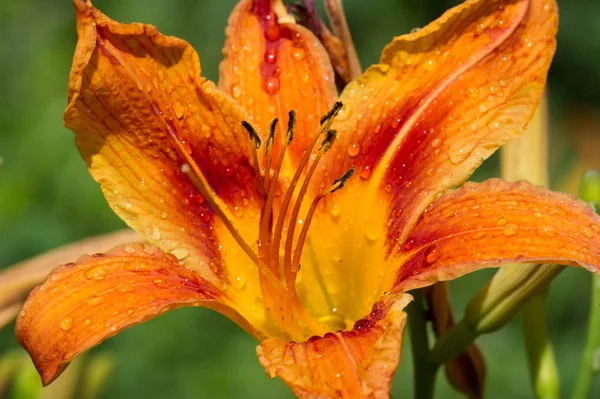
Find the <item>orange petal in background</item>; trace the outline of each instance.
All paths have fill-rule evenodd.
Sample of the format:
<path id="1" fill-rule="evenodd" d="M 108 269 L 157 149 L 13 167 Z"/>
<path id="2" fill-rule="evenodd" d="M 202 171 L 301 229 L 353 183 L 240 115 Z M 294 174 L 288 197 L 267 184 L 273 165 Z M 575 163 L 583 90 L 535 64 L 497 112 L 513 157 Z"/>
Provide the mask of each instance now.
<path id="1" fill-rule="evenodd" d="M 253 123 L 264 130 L 273 118 L 277 117 L 282 121 L 287 121 L 288 110 L 297 110 L 296 132 L 289 152 L 296 165 L 319 126 L 319 120 L 330 108 L 337 97 L 333 72 L 327 53 L 318 40 L 310 31 L 294 22 L 293 17 L 289 16 L 280 0 L 243 0 L 236 7 L 230 17 L 227 31 L 227 39 L 223 50 L 225 57 L 220 67 L 220 77 L 219 86 L 247 110 L 253 119 Z M 285 130 L 285 124 L 280 122 L 278 136 L 283 137 Z M 276 154 L 282 142 L 276 140 L 274 150 Z"/>
<path id="2" fill-rule="evenodd" d="M 171 309 L 187 306 L 202 306 L 219 307 L 222 296 L 214 287 L 178 263 L 175 257 L 147 244 L 130 244 L 113 249 L 105 254 L 81 257 L 77 262 L 58 267 L 51 273 L 43 284 L 32 291 L 17 319 L 16 332 L 18 341 L 29 353 L 42 378 L 43 385 L 47 385 L 59 375 L 73 358 L 126 328 L 143 322 Z"/>
<path id="3" fill-rule="evenodd" d="M 352 164 L 357 165 L 357 174 L 390 198 L 392 224 L 389 228 L 389 241 L 392 247 L 402 244 L 422 210 L 430 204 L 439 193 L 465 181 L 477 166 L 502 144 L 520 134 L 531 117 L 540 98 L 554 50 L 557 25 L 557 10 L 554 0 L 519 0 L 508 2 L 481 0 L 467 2 L 448 11 L 440 18 L 417 32 L 398 37 L 383 50 L 380 63 L 369 68 L 362 77 L 347 86 L 341 96 L 345 106 L 333 127 L 338 130 L 339 141 L 328 155 L 326 168 L 333 176 L 342 172 Z"/>
<path id="4" fill-rule="evenodd" d="M 402 265 L 396 273 L 394 288 L 405 291 L 430 285 L 438 281 L 451 280 L 473 271 L 486 267 L 500 266 L 507 263 L 550 263 L 581 266 L 597 274 L 600 267 L 600 218 L 589 205 L 568 194 L 557 193 L 524 181 L 510 183 L 497 179 L 490 179 L 483 183 L 467 183 L 461 188 L 443 195 L 424 212 L 408 239 L 397 255 Z"/>
<path id="5" fill-rule="evenodd" d="M 213 236 L 214 213 L 181 169 L 184 163 L 196 163 L 216 195 L 234 212 L 242 207 L 258 207 L 259 196 L 253 167 L 249 162 L 251 158 L 251 143 L 240 122 L 247 118 L 242 110 L 226 95 L 200 76 L 200 62 L 194 50 L 183 40 L 161 35 L 154 26 L 138 24 L 121 24 L 111 20 L 92 6 L 89 1 L 75 0 L 78 34 L 79 38 L 69 82 L 69 105 L 65 112 L 65 124 L 77 135 L 77 145 L 93 177 L 101 184 L 104 194 L 114 211 L 129 225 L 163 250 L 173 253 L 189 267 L 198 270 L 202 277 L 216 284 L 224 279 L 217 242 Z"/>
<path id="6" fill-rule="evenodd" d="M 356 322 L 353 331 L 328 333 L 323 337 L 314 337 L 303 343 L 287 342 L 280 339 L 270 339 L 261 343 L 257 350 L 259 360 L 271 378 L 279 376 L 299 398 L 339 397 L 348 398 L 388 398 L 392 378 L 400 359 L 403 327 L 406 321 L 406 314 L 402 311 L 412 298 L 408 295 L 388 296 L 376 304 L 369 316 Z"/>

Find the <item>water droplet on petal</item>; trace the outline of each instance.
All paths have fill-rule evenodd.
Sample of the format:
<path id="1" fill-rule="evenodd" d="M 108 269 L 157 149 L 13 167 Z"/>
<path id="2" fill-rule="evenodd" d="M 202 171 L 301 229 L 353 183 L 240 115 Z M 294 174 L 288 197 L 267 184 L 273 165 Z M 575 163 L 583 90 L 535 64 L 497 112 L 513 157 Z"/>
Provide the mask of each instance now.
<path id="1" fill-rule="evenodd" d="M 153 225 L 150 225 L 150 235 L 151 239 L 156 241 L 160 240 L 161 236 L 160 231 L 158 227 Z"/>
<path id="2" fill-rule="evenodd" d="M 234 279 L 232 284 L 235 289 L 240 290 L 245 287 L 245 286 L 247 282 L 246 278 L 243 276 L 241 275 Z"/>
<path id="3" fill-rule="evenodd" d="M 238 85 L 234 85 L 232 88 L 232 94 L 233 98 L 238 99 L 241 95 L 241 90 L 239 86 Z"/>
<path id="4" fill-rule="evenodd" d="M 60 327 L 62 330 L 67 331 L 71 329 L 72 327 L 73 318 L 71 317 L 65 317 L 60 323 Z"/>
<path id="5" fill-rule="evenodd" d="M 590 239 L 595 237 L 595 232 L 591 229 L 587 227 L 583 226 L 584 227 L 580 227 L 579 230 L 583 235 Z"/>
<path id="6" fill-rule="evenodd" d="M 173 104 L 173 109 L 177 118 L 180 119 L 184 116 L 185 112 L 185 108 L 182 104 L 177 101 L 176 100 Z"/>
<path id="7" fill-rule="evenodd" d="M 376 242 L 380 237 L 382 232 L 381 229 L 370 227 L 366 229 L 366 237 L 369 242 Z"/>
<path id="8" fill-rule="evenodd" d="M 265 91 L 270 95 L 274 95 L 278 93 L 280 88 L 280 82 L 278 77 L 270 77 L 266 79 L 265 79 L 264 83 Z"/>
<path id="9" fill-rule="evenodd" d="M 552 237 L 556 235 L 556 230 L 551 226 L 545 226 L 538 230 L 540 235 L 546 236 L 548 237 Z"/>
<path id="10" fill-rule="evenodd" d="M 503 218 L 499 218 L 501 219 L 498 219 L 496 223 L 498 226 L 502 226 L 506 225 L 507 221 L 508 223 L 507 219 Z"/>
<path id="11" fill-rule="evenodd" d="M 162 212 L 161 214 L 161 218 L 164 219 L 166 219 L 168 216 L 167 212 Z"/>
<path id="12" fill-rule="evenodd" d="M 431 146 L 434 148 L 438 148 L 441 144 L 442 141 L 438 138 L 435 139 L 431 142 Z"/>
<path id="13" fill-rule="evenodd" d="M 425 250 L 424 255 L 425 266 L 429 266 L 435 262 L 439 259 L 441 255 L 440 253 L 435 246 L 430 246 Z"/>
<path id="14" fill-rule="evenodd" d="M 107 272 L 105 268 L 101 266 L 96 266 L 84 272 L 84 274 L 88 279 L 97 280 L 103 280 L 106 276 Z"/>
<path id="15" fill-rule="evenodd" d="M 124 247 L 124 251 L 130 254 L 135 254 L 136 250 L 131 245 L 127 245 Z"/>
<path id="16" fill-rule="evenodd" d="M 503 232 L 505 236 L 513 236 L 517 234 L 519 229 L 519 227 L 515 224 L 507 224 Z"/>
<path id="17" fill-rule="evenodd" d="M 305 51 L 301 48 L 296 48 L 293 52 L 293 57 L 297 60 L 299 61 L 304 59 L 305 57 Z"/>
<path id="18" fill-rule="evenodd" d="M 367 179 L 371 176 L 372 172 L 372 168 L 368 165 L 363 165 L 363 166 L 361 169 L 359 174 L 362 179 Z"/>
<path id="19" fill-rule="evenodd" d="M 337 220 L 338 220 L 341 214 L 341 207 L 339 206 L 340 205 L 334 204 L 331 210 L 331 214 L 334 219 Z"/>
<path id="20" fill-rule="evenodd" d="M 164 281 L 165 280 L 160 279 L 157 279 L 153 280 L 153 283 L 156 287 L 161 288 L 167 288 L 167 286 Z"/>
<path id="21" fill-rule="evenodd" d="M 178 260 L 182 260 L 188 257 L 190 255 L 189 254 L 188 250 L 182 247 L 180 248 L 176 248 L 171 251 L 172 254 L 176 256 Z"/>
<path id="22" fill-rule="evenodd" d="M 361 148 L 359 143 L 356 143 L 349 145 L 347 149 L 348 155 L 351 157 L 357 157 L 360 152 L 360 148 Z"/>
<path id="23" fill-rule="evenodd" d="M 100 296 L 94 296 L 89 299 L 86 302 L 87 305 L 92 307 L 97 306 L 103 302 L 104 301 L 104 297 Z"/>

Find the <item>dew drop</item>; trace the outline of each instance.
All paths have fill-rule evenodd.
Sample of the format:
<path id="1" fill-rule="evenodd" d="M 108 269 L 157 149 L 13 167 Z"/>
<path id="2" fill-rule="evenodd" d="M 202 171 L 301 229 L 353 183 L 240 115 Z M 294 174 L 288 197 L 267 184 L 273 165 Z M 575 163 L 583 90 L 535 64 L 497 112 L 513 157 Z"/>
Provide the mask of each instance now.
<path id="1" fill-rule="evenodd" d="M 100 266 L 96 266 L 88 270 L 84 273 L 87 278 L 93 280 L 102 280 L 106 277 L 107 273 L 106 269 L 104 267 Z"/>
<path id="2" fill-rule="evenodd" d="M 88 318 L 86 318 L 83 323 L 86 327 L 87 326 L 91 324 L 91 320 Z"/>
<path id="3" fill-rule="evenodd" d="M 359 174 L 362 179 L 369 179 L 372 173 L 372 168 L 368 165 L 363 165 L 361 169 Z"/>
<path id="4" fill-rule="evenodd" d="M 245 277 L 240 275 L 235 279 L 234 279 L 232 284 L 235 289 L 240 290 L 244 288 L 247 282 L 246 278 Z"/>
<path id="5" fill-rule="evenodd" d="M 367 240 L 372 243 L 376 242 L 380 237 L 382 232 L 381 231 L 381 230 L 377 228 L 376 228 L 371 227 L 367 228 L 365 233 L 366 235 Z"/>
<path id="6" fill-rule="evenodd" d="M 348 155 L 351 157 L 357 157 L 360 152 L 360 144 L 356 143 L 349 145 L 347 149 Z"/>
<path id="7" fill-rule="evenodd" d="M 184 116 L 185 112 L 185 108 L 180 102 L 176 101 L 175 101 L 172 106 L 174 111 L 177 118 L 180 119 Z"/>
<path id="8" fill-rule="evenodd" d="M 151 239 L 156 241 L 160 240 L 161 236 L 161 235 L 160 231 L 158 227 L 153 225 L 150 225 L 150 235 Z"/>
<path id="9" fill-rule="evenodd" d="M 579 231 L 585 236 L 590 239 L 595 237 L 595 232 L 591 229 L 587 227 L 583 226 L 584 227 L 580 227 Z"/>
<path id="10" fill-rule="evenodd" d="M 72 328 L 73 318 L 71 317 L 65 317 L 60 323 L 60 327 L 63 331 L 67 331 L 71 329 Z"/>
<path id="11" fill-rule="evenodd" d="M 498 219 L 496 223 L 498 226 L 502 226 L 506 225 L 508 221 L 504 218 L 499 218 L 501 219 Z"/>
<path id="12" fill-rule="evenodd" d="M 280 82 L 278 77 L 270 77 L 266 79 L 265 78 L 264 83 L 265 91 L 270 95 L 274 95 L 278 93 L 280 88 Z"/>
<path id="13" fill-rule="evenodd" d="M 234 85 L 232 88 L 232 94 L 233 98 L 238 99 L 241 95 L 241 90 L 239 86 L 238 85 Z"/>
<path id="14" fill-rule="evenodd" d="M 159 278 L 160 279 L 157 279 L 153 280 L 153 283 L 156 287 L 161 288 L 167 288 L 167 286 L 163 280 Z"/>
<path id="15" fill-rule="evenodd" d="M 296 48 L 293 52 L 293 56 L 296 60 L 300 61 L 304 59 L 305 57 L 305 51 L 301 48 Z"/>
<path id="16" fill-rule="evenodd" d="M 406 251 L 410 251 L 414 246 L 415 244 L 415 240 L 413 239 L 408 239 L 404 245 L 403 244 L 402 250 Z"/>
<path id="17" fill-rule="evenodd" d="M 182 260 L 188 257 L 189 255 L 189 253 L 187 249 L 183 248 L 176 248 L 172 250 L 171 253 L 176 256 L 178 260 Z"/>
<path id="18" fill-rule="evenodd" d="M 103 302 L 104 301 L 104 297 L 100 296 L 94 296 L 89 299 L 86 302 L 87 305 L 92 307 L 97 306 Z"/>
<path id="19" fill-rule="evenodd" d="M 337 220 L 338 220 L 341 214 L 341 207 L 339 206 L 340 205 L 334 204 L 331 210 L 331 214 L 334 219 Z"/>
<path id="20" fill-rule="evenodd" d="M 136 311 L 132 308 L 128 308 L 127 313 L 129 315 L 131 315 Z"/>
<path id="21" fill-rule="evenodd" d="M 434 139 L 431 143 L 431 146 L 434 148 L 439 148 L 441 144 L 441 140 L 438 138 Z"/>
<path id="22" fill-rule="evenodd" d="M 507 224 L 503 232 L 505 236 L 513 236 L 517 234 L 519 229 L 519 227 L 515 224 Z"/>
<path id="23" fill-rule="evenodd" d="M 551 226 L 545 226 L 538 230 L 541 235 L 549 237 L 552 237 L 556 235 L 556 230 Z"/>
<path id="24" fill-rule="evenodd" d="M 475 240 L 483 239 L 482 238 L 486 235 L 482 232 L 478 232 L 474 234 L 472 238 Z"/>
<path id="25" fill-rule="evenodd" d="M 429 246 L 425 251 L 424 256 L 425 266 L 429 266 L 435 262 L 439 259 L 441 255 L 437 248 L 433 246 Z"/>
<path id="26" fill-rule="evenodd" d="M 168 217 L 168 213 L 163 211 L 161 214 L 161 218 L 164 219 L 166 219 Z"/>
<path id="27" fill-rule="evenodd" d="M 273 64 L 277 62 L 277 51 L 273 49 L 267 49 L 264 54 L 264 61 L 269 64 Z"/>
<path id="28" fill-rule="evenodd" d="M 192 149 L 190 145 L 187 141 L 183 140 L 182 139 L 181 143 L 183 147 L 185 152 L 189 155 L 193 154 L 192 153 Z M 182 169 L 182 172 L 186 173 L 188 172 L 184 171 L 184 167 L 182 166 L 181 171 Z M 188 164 L 183 164 L 186 165 Z M 188 167 L 189 169 L 189 164 Z"/>

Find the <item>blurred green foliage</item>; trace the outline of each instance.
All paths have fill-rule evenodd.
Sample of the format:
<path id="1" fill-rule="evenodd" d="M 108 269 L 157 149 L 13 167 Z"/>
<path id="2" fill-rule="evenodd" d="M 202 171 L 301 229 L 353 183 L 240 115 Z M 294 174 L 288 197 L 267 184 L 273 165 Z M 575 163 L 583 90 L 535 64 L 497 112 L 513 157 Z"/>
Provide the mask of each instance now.
<path id="1" fill-rule="evenodd" d="M 68 0 L 1 0 L 0 5 L 0 153 L 4 163 L 0 179 L 0 267 L 88 235 L 115 230 L 123 225 L 106 204 L 97 185 L 92 181 L 74 145 L 73 135 L 62 125 L 62 112 L 66 103 L 66 83 L 76 39 L 72 6 Z M 92 351 L 111 351 L 119 362 L 104 391 L 102 398 L 284 398 L 292 396 L 281 380 L 268 380 L 255 355 L 256 342 L 227 319 L 208 310 L 193 308 L 175 311 L 123 332 Z M 551 111 L 554 126 L 560 126 L 564 115 L 581 107 L 597 113 L 600 102 L 600 26 L 600 3 L 596 0 L 559 1 L 561 9 L 559 47 L 550 77 Z M 95 5 L 116 20 L 153 23 L 164 33 L 181 37 L 192 43 L 200 55 L 205 76 L 216 81 L 227 18 L 235 0 L 96 0 Z M 435 0 L 345 0 L 347 13 L 363 67 L 377 60 L 380 50 L 394 36 L 424 25 L 456 2 Z M 564 393 L 569 392 L 574 381 L 583 344 L 588 303 L 588 275 L 582 271 L 569 269 L 552 286 L 549 302 L 550 330 L 555 344 Z M 488 360 L 488 398 L 531 398 L 525 354 L 519 324 L 516 320 L 501 331 L 478 340 Z M 554 175 L 558 176 L 574 159 L 569 127 L 554 132 L 556 143 L 551 154 Z M 459 314 L 469 298 L 493 272 L 485 270 L 452 283 L 453 299 Z M 406 350 L 393 385 L 394 398 L 407 397 L 411 391 L 410 350 Z M 0 355 L 17 346 L 11 326 L 0 332 Z M 494 156 L 476 175 L 476 180 L 498 174 L 498 170 Z M 438 389 L 439 398 L 458 398 L 441 377 Z M 596 380 L 591 397 L 600 397 L 600 383 Z"/>

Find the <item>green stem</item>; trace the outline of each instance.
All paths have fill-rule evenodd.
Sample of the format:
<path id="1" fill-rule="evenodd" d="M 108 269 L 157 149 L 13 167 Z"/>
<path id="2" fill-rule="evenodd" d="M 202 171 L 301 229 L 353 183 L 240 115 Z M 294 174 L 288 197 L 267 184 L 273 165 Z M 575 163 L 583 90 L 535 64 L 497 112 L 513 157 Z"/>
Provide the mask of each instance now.
<path id="1" fill-rule="evenodd" d="M 422 290 L 418 290 L 411 292 L 415 300 L 407 307 L 409 329 L 413 358 L 414 386 L 414 399 L 432 399 L 434 394 L 435 384 L 435 379 L 438 367 L 437 365 L 429 361 L 429 342 L 424 307 L 424 296 Z"/>
<path id="2" fill-rule="evenodd" d="M 587 398 L 594 375 L 599 371 L 600 367 L 598 363 L 600 352 L 600 279 L 597 275 L 592 275 L 592 290 L 590 306 L 590 316 L 588 322 L 588 328 L 586 344 L 581 363 L 580 370 L 576 384 L 571 397 L 573 399 L 583 399 Z M 583 174 L 580 190 L 580 195 L 583 200 L 592 203 L 598 212 L 598 205 L 600 202 L 600 172 L 596 171 L 588 171 Z"/>
<path id="3" fill-rule="evenodd" d="M 598 358 L 600 354 L 600 305 L 600 277 L 593 275 L 592 282 L 592 288 L 590 316 L 589 320 L 586 345 L 584 351 L 576 384 L 571 397 L 573 399 L 584 399 L 588 397 L 591 384 L 594 376 L 599 370 Z"/>
<path id="4" fill-rule="evenodd" d="M 523 315 L 523 329 L 530 369 L 530 376 L 535 394 L 537 399 L 554 399 L 560 397 L 559 377 L 552 345 L 548 335 L 547 326 L 546 301 L 546 297 L 545 293 L 539 293 L 532 298 L 522 309 Z"/>

